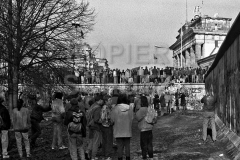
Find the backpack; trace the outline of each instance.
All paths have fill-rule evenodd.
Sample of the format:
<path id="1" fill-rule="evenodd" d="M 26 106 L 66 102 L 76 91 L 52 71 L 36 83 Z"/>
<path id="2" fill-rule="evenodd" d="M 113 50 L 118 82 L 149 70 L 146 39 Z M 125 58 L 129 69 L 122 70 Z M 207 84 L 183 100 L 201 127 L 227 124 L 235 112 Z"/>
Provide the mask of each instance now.
<path id="1" fill-rule="evenodd" d="M 81 112 L 73 112 L 73 121 L 68 124 L 68 130 L 72 132 L 77 133 L 81 132 L 82 128 L 82 123 L 83 113 Z"/>
<path id="2" fill-rule="evenodd" d="M 100 120 L 103 126 L 105 127 L 109 127 L 111 124 L 110 112 L 111 112 L 110 108 L 108 106 L 104 105 L 101 110 L 101 116 Z"/>
<path id="3" fill-rule="evenodd" d="M 151 104 L 148 108 L 148 111 L 146 116 L 145 117 L 145 121 L 148 123 L 153 124 L 157 123 L 157 116 L 158 116 L 157 112 L 153 107 Z"/>

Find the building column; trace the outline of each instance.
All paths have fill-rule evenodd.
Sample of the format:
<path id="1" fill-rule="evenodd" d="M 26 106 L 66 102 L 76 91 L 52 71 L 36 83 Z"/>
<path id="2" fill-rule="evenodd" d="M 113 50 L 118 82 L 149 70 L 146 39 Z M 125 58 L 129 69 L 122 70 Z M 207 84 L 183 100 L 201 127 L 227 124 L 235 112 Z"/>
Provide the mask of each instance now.
<path id="1" fill-rule="evenodd" d="M 181 54 L 179 52 L 177 56 L 178 58 L 178 67 L 181 68 Z"/>
<path id="2" fill-rule="evenodd" d="M 196 44 L 195 47 L 195 62 L 197 66 L 197 62 L 201 57 L 201 44 Z"/>
<path id="3" fill-rule="evenodd" d="M 176 66 L 178 69 L 180 65 L 179 66 L 180 62 L 179 64 L 179 57 L 177 53 L 176 58 L 177 65 Z"/>
<path id="4" fill-rule="evenodd" d="M 190 67 L 194 67 L 195 63 L 195 55 L 193 47 L 191 45 L 190 50 Z"/>
<path id="5" fill-rule="evenodd" d="M 189 67 L 190 65 L 190 54 L 188 49 L 185 50 L 185 51 L 186 65 L 184 66 Z"/>
<path id="6" fill-rule="evenodd" d="M 173 59 L 173 64 L 174 68 L 177 68 L 177 56 L 174 56 Z"/>
<path id="7" fill-rule="evenodd" d="M 186 59 L 184 50 L 182 54 L 183 58 L 183 63 L 182 67 L 186 67 Z"/>

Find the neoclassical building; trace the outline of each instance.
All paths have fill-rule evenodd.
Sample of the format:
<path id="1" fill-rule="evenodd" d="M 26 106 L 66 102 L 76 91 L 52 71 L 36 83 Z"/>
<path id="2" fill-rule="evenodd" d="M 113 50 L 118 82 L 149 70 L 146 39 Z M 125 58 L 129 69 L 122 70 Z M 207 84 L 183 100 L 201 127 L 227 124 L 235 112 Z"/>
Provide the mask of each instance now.
<path id="1" fill-rule="evenodd" d="M 230 28 L 230 24 L 231 18 L 225 18 L 216 16 L 212 17 L 206 15 L 202 16 L 196 15 L 190 22 L 186 22 L 178 31 L 178 35 L 174 44 L 170 46 L 170 49 L 173 50 L 173 67 L 195 67 L 199 66 L 204 67 L 209 65 L 214 59 L 217 52 L 219 48 L 226 36 L 228 31 Z M 183 34 L 181 39 L 181 30 Z"/>

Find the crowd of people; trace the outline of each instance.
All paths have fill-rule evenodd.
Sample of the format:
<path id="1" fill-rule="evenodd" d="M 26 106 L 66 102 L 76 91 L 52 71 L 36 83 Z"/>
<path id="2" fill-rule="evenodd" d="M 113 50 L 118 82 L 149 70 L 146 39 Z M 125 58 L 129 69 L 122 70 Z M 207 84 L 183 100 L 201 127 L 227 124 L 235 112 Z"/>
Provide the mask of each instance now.
<path id="1" fill-rule="evenodd" d="M 180 68 L 169 67 L 163 68 L 156 68 L 156 66 L 148 68 L 147 65 L 144 69 L 144 67 L 139 67 L 132 69 L 121 70 L 119 69 L 104 69 L 96 71 L 92 70 L 93 71 L 80 72 L 79 77 L 79 83 L 83 83 L 81 84 L 87 83 L 92 84 L 96 83 L 98 84 L 113 83 L 117 84 L 122 83 L 151 83 L 149 82 L 156 83 L 164 83 L 167 77 L 168 77 L 175 82 L 180 83 L 203 83 L 204 79 L 204 75 L 207 69 L 203 69 L 200 67 L 194 68 L 190 67 Z"/>
<path id="2" fill-rule="evenodd" d="M 0 126 L 2 134 L 2 148 L 3 158 L 9 158 L 8 151 L 8 132 L 12 124 L 15 135 L 19 156 L 21 158 L 24 156 L 22 146 L 22 138 L 25 145 L 26 157 L 31 157 L 31 151 L 37 147 L 36 142 L 41 134 L 40 122 L 44 119 L 43 113 L 51 111 L 52 122 L 53 126 L 53 137 L 51 147 L 52 150 L 56 150 L 69 149 L 70 155 L 72 160 L 77 160 L 79 155 L 82 160 L 89 159 L 93 160 L 98 159 L 97 154 L 98 150 L 101 144 L 103 158 L 107 160 L 111 160 L 113 155 L 113 150 L 115 143 L 117 147 L 118 160 L 122 160 L 125 152 L 126 160 L 130 160 L 130 146 L 132 134 L 132 124 L 134 117 L 138 121 L 138 125 L 140 132 L 140 146 L 142 150 L 142 158 L 147 160 L 147 154 L 150 159 L 153 159 L 153 146 L 152 141 L 153 137 L 152 132 L 155 123 L 148 123 L 144 120 L 148 112 L 148 107 L 152 105 L 160 116 L 166 113 L 171 113 L 174 111 L 173 106 L 177 106 L 176 111 L 181 107 L 186 110 L 186 95 L 182 92 L 171 93 L 169 85 L 162 94 L 158 95 L 157 93 L 134 93 L 130 92 L 122 93 L 118 89 L 114 89 L 111 95 L 105 92 L 97 93 L 93 95 L 77 92 L 69 95 L 59 92 L 55 92 L 52 99 L 47 106 L 43 106 L 40 102 L 39 95 L 28 95 L 27 100 L 19 97 L 17 108 L 13 108 L 13 119 L 11 122 L 8 109 L 3 105 L 4 98 L 0 96 L 0 119 L 4 125 Z M 68 146 L 63 144 L 62 133 L 62 129 L 67 128 L 68 138 Z M 28 133 L 31 133 L 30 138 Z M 68 127 L 63 127 L 64 125 Z"/>

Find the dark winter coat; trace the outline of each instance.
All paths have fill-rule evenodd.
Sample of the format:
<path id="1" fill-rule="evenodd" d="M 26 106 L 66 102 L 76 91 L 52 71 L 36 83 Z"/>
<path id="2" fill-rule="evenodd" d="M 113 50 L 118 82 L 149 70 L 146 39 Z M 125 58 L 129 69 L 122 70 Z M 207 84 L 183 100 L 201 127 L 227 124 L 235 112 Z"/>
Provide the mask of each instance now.
<path id="1" fill-rule="evenodd" d="M 64 124 L 68 126 L 69 123 L 72 122 L 73 122 L 73 117 L 74 119 L 73 112 L 82 113 L 83 115 L 83 116 L 80 123 L 82 123 L 82 129 L 80 135 L 81 133 L 83 137 L 86 137 L 86 128 L 87 122 L 85 112 L 81 110 L 80 109 L 78 105 L 73 105 L 68 111 L 66 114 L 64 122 Z M 74 132 L 69 131 L 69 134 L 71 134 Z"/>
<path id="2" fill-rule="evenodd" d="M 9 112 L 6 107 L 2 104 L 0 104 L 0 114 L 4 123 L 4 125 L 1 129 L 0 127 L 0 130 L 9 130 L 11 125 L 11 121 L 10 117 Z"/>
<path id="3" fill-rule="evenodd" d="M 201 103 L 204 103 L 203 109 L 206 111 L 212 112 L 210 111 L 215 111 L 216 96 L 208 95 L 210 96 L 205 96 L 201 99 Z"/>
<path id="4" fill-rule="evenodd" d="M 30 118 L 35 120 L 40 123 L 43 119 L 44 120 L 43 116 L 43 112 L 47 112 L 51 110 L 51 106 L 49 106 L 46 108 L 41 106 L 37 104 L 36 105 L 32 107 L 32 111 L 30 117 Z"/>

